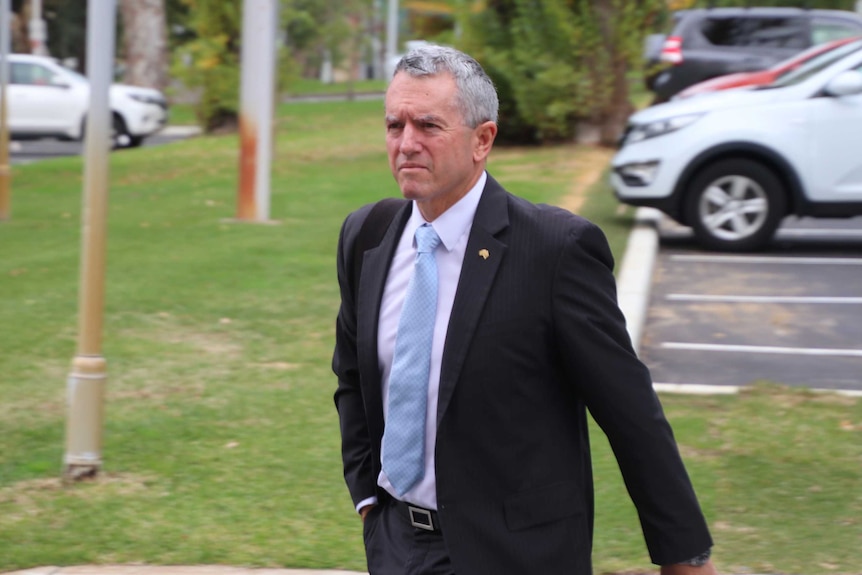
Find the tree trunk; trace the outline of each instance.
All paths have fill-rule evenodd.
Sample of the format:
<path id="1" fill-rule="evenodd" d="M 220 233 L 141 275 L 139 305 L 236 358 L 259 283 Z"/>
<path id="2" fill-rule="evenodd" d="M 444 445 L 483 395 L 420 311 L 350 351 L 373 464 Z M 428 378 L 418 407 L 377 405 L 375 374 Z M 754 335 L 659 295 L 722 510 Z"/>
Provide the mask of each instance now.
<path id="1" fill-rule="evenodd" d="M 119 5 L 123 26 L 123 49 L 126 66 L 123 81 L 128 84 L 164 90 L 168 83 L 168 64 L 167 31 L 164 0 L 121 0 Z"/>
<path id="2" fill-rule="evenodd" d="M 599 144 L 606 146 L 615 146 L 625 128 L 628 117 L 633 112 L 633 107 L 629 100 L 629 93 L 627 77 L 627 64 L 621 44 L 623 40 L 622 36 L 627 33 L 618 21 L 615 15 L 614 0 L 594 0 L 592 4 L 594 13 L 598 18 L 604 41 L 604 47 L 609 68 L 604 70 L 603 74 L 610 74 L 610 94 L 600 116 L 599 129 Z"/>
<path id="3" fill-rule="evenodd" d="M 634 110 L 629 98 L 629 88 L 626 74 L 627 68 L 626 61 L 617 55 L 614 61 L 612 70 L 613 78 L 612 94 L 602 123 L 600 140 L 602 145 L 613 147 L 617 144 L 625 129 L 629 117 Z"/>
<path id="4" fill-rule="evenodd" d="M 11 35 L 10 44 L 12 53 L 28 53 L 30 50 L 29 40 L 26 25 L 22 25 L 22 17 L 12 12 L 10 26 Z"/>

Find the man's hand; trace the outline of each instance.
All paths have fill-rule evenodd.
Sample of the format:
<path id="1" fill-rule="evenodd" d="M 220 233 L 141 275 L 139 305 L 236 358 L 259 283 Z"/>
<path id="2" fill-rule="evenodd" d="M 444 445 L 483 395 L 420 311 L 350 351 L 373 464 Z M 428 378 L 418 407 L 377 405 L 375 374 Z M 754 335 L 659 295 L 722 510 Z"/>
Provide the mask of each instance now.
<path id="1" fill-rule="evenodd" d="M 674 564 L 661 566 L 660 575 L 717 575 L 717 571 L 711 559 L 707 563 L 702 566 L 695 566 L 683 564 Z"/>
<path id="2" fill-rule="evenodd" d="M 372 505 L 367 505 L 361 508 L 359 512 L 362 520 L 364 522 L 366 518 L 367 515 L 374 506 L 374 504 L 370 504 Z"/>

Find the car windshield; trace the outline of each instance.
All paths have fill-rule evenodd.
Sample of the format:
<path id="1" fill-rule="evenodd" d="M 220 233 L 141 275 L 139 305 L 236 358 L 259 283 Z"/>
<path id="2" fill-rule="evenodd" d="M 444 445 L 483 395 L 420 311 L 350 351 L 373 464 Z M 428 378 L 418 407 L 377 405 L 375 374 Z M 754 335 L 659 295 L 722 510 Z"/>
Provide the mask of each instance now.
<path id="1" fill-rule="evenodd" d="M 802 82 L 841 59 L 850 54 L 862 49 L 862 40 L 843 45 L 833 50 L 825 52 L 812 58 L 798 67 L 782 74 L 774 81 L 770 84 L 761 87 L 760 89 L 768 89 L 779 88 L 797 84 Z"/>

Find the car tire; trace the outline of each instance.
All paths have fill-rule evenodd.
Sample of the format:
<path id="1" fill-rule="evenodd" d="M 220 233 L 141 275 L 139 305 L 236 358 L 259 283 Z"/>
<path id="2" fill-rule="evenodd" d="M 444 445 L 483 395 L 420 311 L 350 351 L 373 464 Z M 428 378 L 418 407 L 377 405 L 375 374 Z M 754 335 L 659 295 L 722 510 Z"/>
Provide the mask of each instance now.
<path id="1" fill-rule="evenodd" d="M 787 211 L 787 196 L 781 181 L 769 168 L 758 162 L 745 159 L 728 159 L 719 161 L 704 168 L 695 176 L 688 188 L 685 209 L 686 222 L 691 226 L 698 241 L 707 248 L 724 251 L 750 251 L 762 248 L 769 242 Z"/>
<path id="2" fill-rule="evenodd" d="M 127 129 L 125 122 L 119 114 L 115 113 L 112 116 L 111 145 L 112 149 L 119 149 L 132 147 L 133 143 L 133 136 L 130 135 Z"/>
<path id="3" fill-rule="evenodd" d="M 118 114 L 113 112 L 111 130 L 109 137 L 110 149 L 115 150 L 128 147 L 134 147 L 140 145 L 142 138 L 136 142 L 136 137 L 129 134 L 124 121 Z M 85 143 L 87 120 L 86 115 L 82 120 L 81 125 L 81 129 L 79 141 Z"/>

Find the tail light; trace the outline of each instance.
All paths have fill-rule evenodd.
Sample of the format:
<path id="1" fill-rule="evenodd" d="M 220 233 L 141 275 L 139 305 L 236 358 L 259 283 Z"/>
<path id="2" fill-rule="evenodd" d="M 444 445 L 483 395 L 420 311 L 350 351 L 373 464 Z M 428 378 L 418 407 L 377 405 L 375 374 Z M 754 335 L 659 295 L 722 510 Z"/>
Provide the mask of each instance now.
<path id="1" fill-rule="evenodd" d="M 660 61 L 667 62 L 673 64 L 679 64 L 683 62 L 682 47 L 682 38 L 678 36 L 669 36 L 665 41 L 660 56 Z"/>

